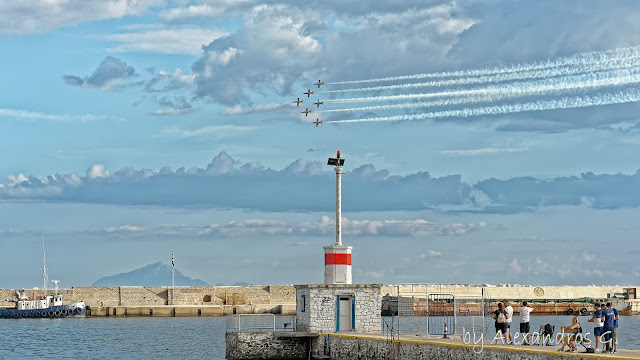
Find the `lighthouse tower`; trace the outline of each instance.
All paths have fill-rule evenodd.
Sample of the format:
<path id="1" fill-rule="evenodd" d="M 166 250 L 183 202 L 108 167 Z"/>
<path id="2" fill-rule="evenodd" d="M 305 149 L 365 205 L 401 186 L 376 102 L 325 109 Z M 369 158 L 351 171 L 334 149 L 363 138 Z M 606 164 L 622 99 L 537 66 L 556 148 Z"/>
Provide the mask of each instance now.
<path id="1" fill-rule="evenodd" d="M 340 157 L 340 151 L 337 151 L 337 158 L 328 158 L 328 165 L 333 165 L 336 173 L 336 240 L 334 245 L 324 246 L 325 261 L 324 284 L 352 284 L 352 277 L 351 260 L 352 246 L 343 246 L 341 238 L 341 179 L 342 169 L 345 159 Z"/>

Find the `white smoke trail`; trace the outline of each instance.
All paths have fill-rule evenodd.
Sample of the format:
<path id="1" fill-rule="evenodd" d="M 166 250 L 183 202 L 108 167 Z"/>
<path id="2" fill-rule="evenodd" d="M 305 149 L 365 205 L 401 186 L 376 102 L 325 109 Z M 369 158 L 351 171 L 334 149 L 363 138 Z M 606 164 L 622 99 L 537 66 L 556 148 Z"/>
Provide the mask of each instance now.
<path id="1" fill-rule="evenodd" d="M 486 89 L 465 90 L 463 95 L 457 96 L 451 98 L 428 102 L 410 103 L 392 104 L 360 107 L 333 109 L 317 111 L 321 113 L 357 111 L 368 111 L 433 107 L 440 106 L 463 105 L 468 103 L 491 102 L 506 100 L 535 95 L 539 96 L 556 95 L 577 90 L 590 90 L 605 87 L 631 85 L 634 84 L 640 84 L 640 67 L 637 72 L 624 76 L 618 77 L 587 80 L 583 82 L 570 82 L 543 84 L 532 84 L 532 86 L 513 89 L 509 87 L 505 89 L 498 87 L 493 91 L 487 92 Z M 417 95 L 433 95 L 431 94 L 414 94 Z"/>
<path id="2" fill-rule="evenodd" d="M 633 57 L 638 57 L 640 54 L 640 47 L 630 47 L 603 51 L 591 52 L 575 54 L 570 56 L 529 63 L 521 63 L 508 66 L 502 66 L 490 68 L 453 71 L 409 75 L 361 80 L 331 82 L 327 82 L 327 85 L 336 85 L 380 82 L 391 81 L 414 80 L 432 78 L 461 77 L 470 77 L 490 75 L 523 72 L 569 66 L 584 66 L 609 61 L 621 60 Z"/>
<path id="3" fill-rule="evenodd" d="M 484 76 L 473 78 L 467 78 L 443 80 L 418 83 L 400 84 L 361 88 L 324 91 L 320 93 L 333 93 L 364 92 L 403 89 L 411 89 L 429 87 L 439 87 L 455 85 L 468 85 L 486 83 L 490 83 L 507 82 L 515 80 L 565 77 L 577 74 L 600 73 L 605 73 L 620 70 L 631 69 L 640 65 L 640 57 L 628 59 L 623 65 L 617 64 L 612 67 L 608 64 L 597 64 L 588 69 L 577 68 L 561 69 L 554 69 L 548 71 L 520 74 L 519 73 L 496 76 Z"/>
<path id="4" fill-rule="evenodd" d="M 636 102 L 640 101 L 640 92 L 637 88 L 613 93 L 603 93 L 591 96 L 585 96 L 567 97 L 559 99 L 549 100 L 542 100 L 524 103 L 490 106 L 474 108 L 467 108 L 456 110 L 450 110 L 409 115 L 401 115 L 393 116 L 358 119 L 327 121 L 327 123 L 349 123 L 372 122 L 393 122 L 409 120 L 419 120 L 456 117 L 463 118 L 487 115 L 494 115 L 525 112 L 577 108 Z"/>
<path id="5" fill-rule="evenodd" d="M 488 94 L 508 94 L 524 96 L 532 93 L 536 93 L 555 89 L 559 92 L 573 89 L 588 88 L 596 88 L 606 86 L 615 86 L 631 84 L 637 82 L 637 77 L 640 73 L 640 66 L 625 70 L 616 70 L 605 72 L 592 73 L 531 81 L 509 83 L 478 88 L 458 90 L 449 90 L 437 92 L 417 94 L 408 94 L 353 98 L 339 99 L 328 99 L 323 101 L 330 103 L 345 103 L 368 102 L 393 101 L 404 101 L 414 99 L 423 99 L 443 97 L 476 96 Z"/>

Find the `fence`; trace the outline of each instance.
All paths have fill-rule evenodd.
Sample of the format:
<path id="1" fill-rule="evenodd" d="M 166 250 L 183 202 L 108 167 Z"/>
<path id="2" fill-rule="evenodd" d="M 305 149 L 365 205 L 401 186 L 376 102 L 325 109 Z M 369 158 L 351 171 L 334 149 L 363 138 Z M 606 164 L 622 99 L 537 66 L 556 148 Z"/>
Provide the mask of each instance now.
<path id="1" fill-rule="evenodd" d="M 459 286 L 436 284 L 406 284 L 397 286 L 394 292 L 384 295 L 382 304 L 383 316 L 382 331 L 389 337 L 393 338 L 400 334 L 420 333 L 444 336 L 445 328 L 448 335 L 461 335 L 463 330 L 475 332 L 484 332 L 488 325 L 485 318 L 488 301 L 485 297 L 484 289 L 480 286 L 469 286 L 461 290 Z"/>
<path id="2" fill-rule="evenodd" d="M 296 316 L 292 315 L 259 314 L 258 314 L 238 314 L 234 315 L 226 315 L 226 332 L 292 332 L 296 330 Z"/>

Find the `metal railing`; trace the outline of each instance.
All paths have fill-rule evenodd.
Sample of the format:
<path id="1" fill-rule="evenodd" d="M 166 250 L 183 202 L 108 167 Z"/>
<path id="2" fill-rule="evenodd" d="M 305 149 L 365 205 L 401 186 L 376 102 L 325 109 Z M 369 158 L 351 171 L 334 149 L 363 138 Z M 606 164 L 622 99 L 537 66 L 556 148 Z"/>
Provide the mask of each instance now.
<path id="1" fill-rule="evenodd" d="M 294 315 L 257 314 L 237 314 L 233 315 L 226 315 L 226 332 L 291 332 L 296 331 L 296 316 Z"/>

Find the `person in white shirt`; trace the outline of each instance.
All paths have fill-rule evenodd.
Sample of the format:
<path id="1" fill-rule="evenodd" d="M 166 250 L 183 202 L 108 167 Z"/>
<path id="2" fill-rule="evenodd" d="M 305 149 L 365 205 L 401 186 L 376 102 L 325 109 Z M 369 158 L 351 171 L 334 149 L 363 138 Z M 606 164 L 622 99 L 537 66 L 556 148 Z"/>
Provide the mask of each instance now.
<path id="1" fill-rule="evenodd" d="M 517 310 L 520 315 L 520 334 L 522 334 L 525 341 L 522 343 L 525 345 L 530 345 L 530 340 L 529 336 L 530 330 L 530 314 L 533 310 L 532 306 L 528 305 L 527 301 L 523 301 L 521 305 Z"/>
<path id="2" fill-rule="evenodd" d="M 508 344 L 512 344 L 513 342 L 513 337 L 511 333 L 510 334 L 510 329 L 512 321 L 513 312 L 514 312 L 513 308 L 508 300 L 505 300 L 504 302 L 506 306 L 505 307 L 505 311 L 507 319 L 507 328 L 506 339 Z"/>

